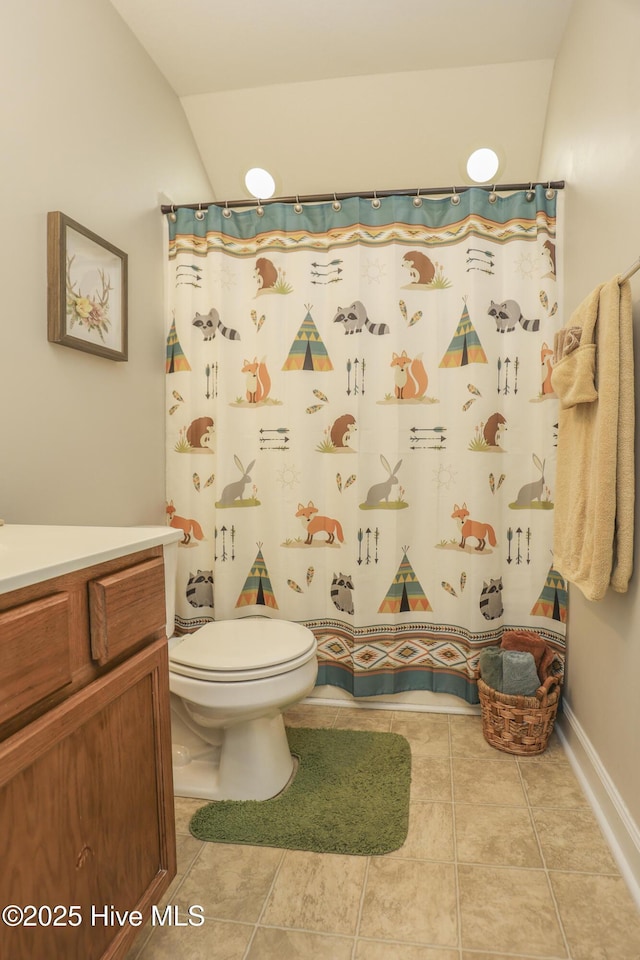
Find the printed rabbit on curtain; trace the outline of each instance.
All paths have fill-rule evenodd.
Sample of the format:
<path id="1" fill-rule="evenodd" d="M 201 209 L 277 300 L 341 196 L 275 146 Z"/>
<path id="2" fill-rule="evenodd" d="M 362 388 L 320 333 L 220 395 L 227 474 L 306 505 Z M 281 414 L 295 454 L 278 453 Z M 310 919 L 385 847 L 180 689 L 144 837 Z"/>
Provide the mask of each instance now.
<path id="1" fill-rule="evenodd" d="M 553 566 L 552 539 L 557 407 L 550 380 L 553 337 L 562 322 L 556 270 L 558 251 L 556 200 L 538 189 L 489 200 L 486 191 L 471 188 L 459 201 L 389 197 L 376 206 L 356 198 L 341 204 L 305 204 L 301 214 L 285 203 L 268 204 L 262 217 L 250 208 L 225 217 L 220 207 L 210 207 L 202 220 L 183 208 L 169 225 L 167 356 L 167 521 L 182 531 L 176 588 L 177 631 L 190 631 L 209 620 L 260 615 L 304 622 L 319 641 L 320 682 L 338 685 L 359 696 L 426 688 L 477 701 L 474 674 L 481 648 L 499 642 L 504 629 L 535 629 L 564 660 L 566 586 Z"/>

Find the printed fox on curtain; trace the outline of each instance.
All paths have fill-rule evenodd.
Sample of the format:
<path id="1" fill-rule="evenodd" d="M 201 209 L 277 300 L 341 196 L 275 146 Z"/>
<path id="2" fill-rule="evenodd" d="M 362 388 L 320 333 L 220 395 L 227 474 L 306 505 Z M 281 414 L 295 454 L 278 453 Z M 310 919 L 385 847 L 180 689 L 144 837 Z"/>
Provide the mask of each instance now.
<path id="1" fill-rule="evenodd" d="M 263 214 L 210 206 L 202 219 L 182 208 L 169 220 L 168 305 L 166 321 L 167 439 L 167 523 L 182 531 L 176 587 L 177 631 L 188 632 L 211 620 L 260 615 L 302 622 L 313 630 L 319 643 L 319 683 L 337 685 L 360 697 L 423 688 L 477 701 L 475 670 L 481 648 L 500 642 L 504 629 L 536 629 L 556 651 L 558 670 L 562 669 L 567 601 L 566 586 L 553 566 L 552 537 L 558 408 L 551 382 L 553 336 L 563 323 L 558 284 L 558 197 L 539 187 L 490 199 L 477 187 L 451 198 L 385 197 L 377 207 L 359 197 L 344 201 L 338 212 L 331 203 L 303 204 L 299 214 L 288 203 L 269 203 Z"/>

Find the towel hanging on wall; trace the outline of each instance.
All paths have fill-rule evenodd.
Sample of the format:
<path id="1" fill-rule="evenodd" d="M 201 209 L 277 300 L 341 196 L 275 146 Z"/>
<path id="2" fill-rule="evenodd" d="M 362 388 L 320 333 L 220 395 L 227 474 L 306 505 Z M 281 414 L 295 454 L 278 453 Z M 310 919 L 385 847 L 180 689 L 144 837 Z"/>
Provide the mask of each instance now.
<path id="1" fill-rule="evenodd" d="M 560 400 L 554 531 L 554 565 L 566 579 L 578 586 L 587 599 L 598 600 L 604 597 L 609 585 L 617 592 L 626 592 L 632 571 L 634 516 L 634 377 L 631 292 L 628 280 L 616 276 L 592 291 L 571 317 L 568 324 L 555 337 L 552 385 Z"/>

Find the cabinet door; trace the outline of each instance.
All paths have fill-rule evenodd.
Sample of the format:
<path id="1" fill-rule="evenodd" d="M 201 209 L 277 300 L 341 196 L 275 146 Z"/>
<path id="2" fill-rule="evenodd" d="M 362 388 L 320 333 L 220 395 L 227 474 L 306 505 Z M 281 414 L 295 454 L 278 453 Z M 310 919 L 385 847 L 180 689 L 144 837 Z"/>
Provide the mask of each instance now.
<path id="1" fill-rule="evenodd" d="M 161 640 L 95 682 L 0 745 L 0 905 L 77 907 L 72 922 L 79 925 L 54 926 L 55 910 L 50 924 L 11 928 L 0 924 L 0 956 L 17 960 L 62 960 L 124 957 L 138 930 L 127 923 L 121 927 L 113 913 L 103 911 L 146 911 L 160 898 L 175 874 L 175 835 L 172 786 L 167 651 Z M 38 920 L 47 922 L 47 911 Z"/>

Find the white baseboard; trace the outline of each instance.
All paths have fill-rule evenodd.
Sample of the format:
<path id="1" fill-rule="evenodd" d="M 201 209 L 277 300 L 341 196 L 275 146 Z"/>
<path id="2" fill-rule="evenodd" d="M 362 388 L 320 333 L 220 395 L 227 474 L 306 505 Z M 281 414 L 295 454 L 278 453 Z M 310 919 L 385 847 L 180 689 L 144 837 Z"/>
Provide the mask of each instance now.
<path id="1" fill-rule="evenodd" d="M 556 729 L 564 747 L 569 761 L 580 782 L 632 896 L 640 908 L 640 829 L 631 816 L 620 794 L 575 715 L 565 701 L 563 705 L 562 714 L 556 722 Z"/>

